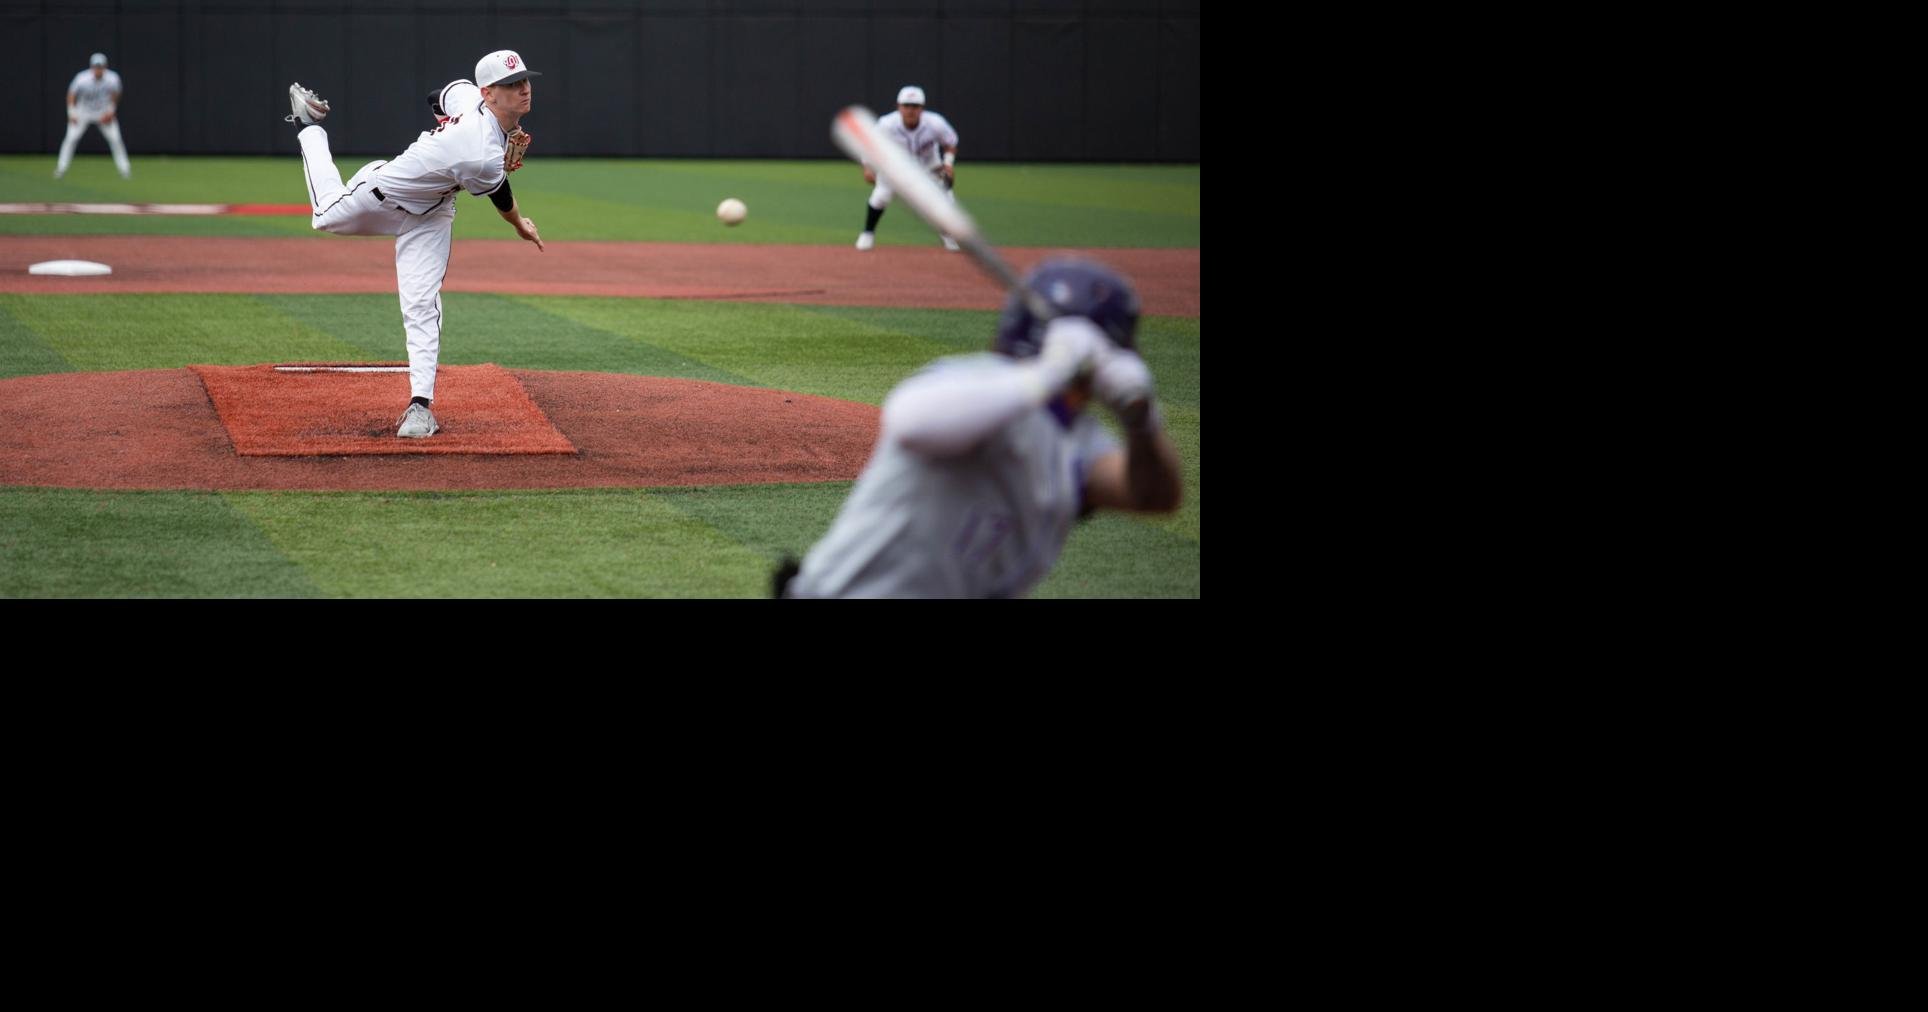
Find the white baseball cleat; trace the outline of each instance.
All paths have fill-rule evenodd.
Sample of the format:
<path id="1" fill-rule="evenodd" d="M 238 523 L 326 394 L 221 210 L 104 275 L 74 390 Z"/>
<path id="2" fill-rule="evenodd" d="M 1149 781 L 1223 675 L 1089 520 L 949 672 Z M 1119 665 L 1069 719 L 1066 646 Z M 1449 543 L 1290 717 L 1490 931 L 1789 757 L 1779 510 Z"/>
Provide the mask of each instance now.
<path id="1" fill-rule="evenodd" d="M 325 118 L 330 110 L 329 103 L 321 98 L 313 91 L 302 86 L 297 82 L 288 87 L 292 113 L 285 117 L 283 121 L 307 125 L 315 125 Z"/>
<path id="2" fill-rule="evenodd" d="M 961 250 L 960 245 L 947 235 L 942 237 L 944 248 L 949 251 L 956 252 Z"/>
<path id="3" fill-rule="evenodd" d="M 855 244 L 855 248 L 860 251 L 868 251 L 872 249 L 874 245 L 875 239 L 874 233 L 869 231 L 863 231 L 858 237 Z"/>
<path id="4" fill-rule="evenodd" d="M 411 402 L 399 422 L 397 437 L 420 438 L 430 436 L 439 431 L 439 427 L 431 411 L 423 405 Z"/>

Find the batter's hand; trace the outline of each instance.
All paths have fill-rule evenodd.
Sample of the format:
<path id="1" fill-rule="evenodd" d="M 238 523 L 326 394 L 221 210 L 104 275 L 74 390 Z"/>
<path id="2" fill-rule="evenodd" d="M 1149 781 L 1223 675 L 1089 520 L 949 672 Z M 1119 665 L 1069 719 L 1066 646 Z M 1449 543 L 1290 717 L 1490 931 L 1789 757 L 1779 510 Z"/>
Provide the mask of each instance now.
<path id="1" fill-rule="evenodd" d="M 538 247 L 539 252 L 545 251 L 543 244 L 535 225 L 532 220 L 526 217 L 520 217 L 516 227 L 519 235 L 526 240 L 534 242 Z"/>
<path id="2" fill-rule="evenodd" d="M 1149 370 L 1140 357 L 1132 351 L 1112 346 L 1102 356 L 1093 373 L 1092 382 L 1093 394 L 1129 424 L 1141 424 L 1151 400 L 1153 381 Z"/>
<path id="3" fill-rule="evenodd" d="M 864 167 L 863 174 L 867 184 L 876 184 L 876 175 L 874 170 L 868 167 Z"/>
<path id="4" fill-rule="evenodd" d="M 1037 361 L 1053 391 L 1089 372 L 1103 361 L 1110 343 L 1102 331 L 1088 319 L 1081 317 L 1060 317 L 1050 322 L 1046 327 Z"/>

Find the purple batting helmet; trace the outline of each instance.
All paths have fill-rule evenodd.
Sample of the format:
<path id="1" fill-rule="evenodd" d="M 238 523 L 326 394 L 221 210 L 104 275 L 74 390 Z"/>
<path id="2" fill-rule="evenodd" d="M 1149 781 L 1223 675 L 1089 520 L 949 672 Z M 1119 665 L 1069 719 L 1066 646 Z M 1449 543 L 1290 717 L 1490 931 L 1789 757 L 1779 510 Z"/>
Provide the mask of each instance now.
<path id="1" fill-rule="evenodd" d="M 1089 260 L 1063 258 L 1048 260 L 1034 268 L 1023 280 L 1026 288 L 1036 292 L 1062 316 L 1085 316 L 1107 333 L 1114 343 L 1127 349 L 1135 347 L 1135 332 L 1141 305 L 1132 285 L 1120 274 Z M 1027 358 L 1039 354 L 1046 321 L 1036 317 L 1016 293 L 1011 294 L 1001 315 L 994 350 L 1015 358 Z"/>

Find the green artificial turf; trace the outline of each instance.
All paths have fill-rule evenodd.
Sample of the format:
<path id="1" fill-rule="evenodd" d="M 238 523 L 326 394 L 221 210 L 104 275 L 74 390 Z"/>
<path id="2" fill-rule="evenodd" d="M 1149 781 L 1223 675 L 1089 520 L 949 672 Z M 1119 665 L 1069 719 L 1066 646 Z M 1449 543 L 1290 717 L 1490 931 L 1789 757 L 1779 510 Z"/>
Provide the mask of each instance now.
<path id="1" fill-rule="evenodd" d="M 851 243 L 862 228 L 869 189 L 855 163 L 832 161 L 748 161 L 568 159 L 534 160 L 513 178 L 519 205 L 550 241 L 597 240 L 695 243 Z M 959 169 L 957 196 L 993 243 L 1006 246 L 1093 247 L 1190 247 L 1199 245 L 1199 171 L 1197 166 L 966 164 Z M 286 158 L 137 157 L 132 180 L 120 180 L 107 156 L 80 156 L 63 180 L 51 179 L 52 156 L 0 155 L 0 191 L 8 202 L 244 203 L 305 204 L 308 190 L 292 142 Z M 314 235 L 306 217 L 67 215 L 0 215 L 0 234 L 137 234 L 255 236 Z M 459 195 L 456 238 L 509 238 L 514 234 L 484 199 Z M 887 211 L 878 231 L 879 245 L 932 245 L 938 237 L 900 202 Z M 750 212 L 746 223 L 730 229 L 716 220 L 713 209 L 727 196 L 745 200 Z M 337 159 L 345 180 L 364 159 Z"/>
<path id="2" fill-rule="evenodd" d="M 275 548 L 260 526 L 230 507 L 222 495 L 209 492 L 119 492 L 40 488 L 0 488 L 0 597 L 312 597 L 324 594 L 307 572 Z"/>

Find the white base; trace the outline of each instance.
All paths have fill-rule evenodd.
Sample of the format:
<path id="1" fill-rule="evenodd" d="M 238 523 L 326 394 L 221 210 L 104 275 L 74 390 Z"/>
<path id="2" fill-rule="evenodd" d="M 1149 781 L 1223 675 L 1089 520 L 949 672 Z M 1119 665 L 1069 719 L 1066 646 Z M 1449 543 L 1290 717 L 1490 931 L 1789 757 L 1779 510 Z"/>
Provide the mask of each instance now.
<path id="1" fill-rule="evenodd" d="M 108 275 L 112 273 L 112 268 L 105 264 L 81 260 L 57 260 L 32 264 L 27 271 L 33 275 L 78 276 L 91 276 Z"/>

